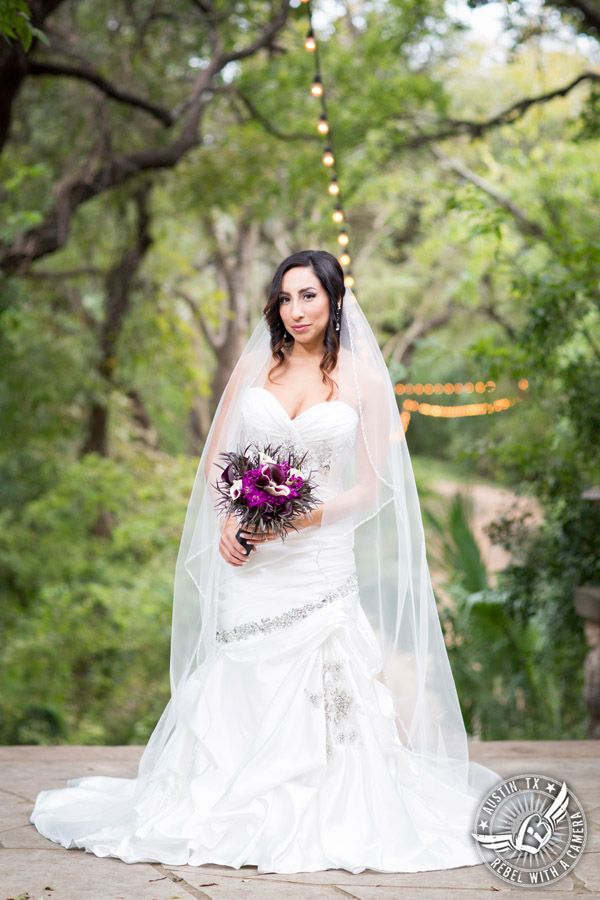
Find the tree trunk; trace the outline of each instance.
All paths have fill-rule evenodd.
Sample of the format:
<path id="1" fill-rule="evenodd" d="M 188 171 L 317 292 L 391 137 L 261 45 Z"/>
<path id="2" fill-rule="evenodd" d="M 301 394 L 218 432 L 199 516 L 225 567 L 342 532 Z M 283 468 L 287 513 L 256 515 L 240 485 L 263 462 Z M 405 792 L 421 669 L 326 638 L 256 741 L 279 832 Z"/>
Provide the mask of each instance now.
<path id="1" fill-rule="evenodd" d="M 97 365 L 97 371 L 105 386 L 105 398 L 93 402 L 89 411 L 86 433 L 79 455 L 95 452 L 105 457 L 109 456 L 108 437 L 108 402 L 113 385 L 116 347 L 126 315 L 131 305 L 132 282 L 152 241 L 149 231 L 150 218 L 147 207 L 149 194 L 151 187 L 150 183 L 145 183 L 136 191 L 135 200 L 137 207 L 137 234 L 132 246 L 124 252 L 120 260 L 107 274 L 105 296 L 105 315 L 99 338 L 99 359 Z"/>

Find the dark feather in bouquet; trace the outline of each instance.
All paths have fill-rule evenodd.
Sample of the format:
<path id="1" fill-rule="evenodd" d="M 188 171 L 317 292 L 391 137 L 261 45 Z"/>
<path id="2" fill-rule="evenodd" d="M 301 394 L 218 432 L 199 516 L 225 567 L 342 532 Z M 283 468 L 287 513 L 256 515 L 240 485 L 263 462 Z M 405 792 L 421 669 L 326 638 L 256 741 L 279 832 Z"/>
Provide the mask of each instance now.
<path id="1" fill-rule="evenodd" d="M 257 533 L 276 533 L 284 540 L 290 530 L 300 531 L 293 523 L 294 518 L 305 515 L 322 501 L 315 496 L 314 489 L 317 485 L 311 481 L 312 470 L 302 468 L 307 452 L 301 455 L 293 450 L 282 451 L 280 445 L 273 449 L 269 442 L 262 450 L 256 443 L 250 443 L 242 450 L 219 453 L 227 462 L 215 484 L 220 497 L 216 504 L 217 509 L 224 514 L 235 514 L 240 521 L 240 529 Z"/>

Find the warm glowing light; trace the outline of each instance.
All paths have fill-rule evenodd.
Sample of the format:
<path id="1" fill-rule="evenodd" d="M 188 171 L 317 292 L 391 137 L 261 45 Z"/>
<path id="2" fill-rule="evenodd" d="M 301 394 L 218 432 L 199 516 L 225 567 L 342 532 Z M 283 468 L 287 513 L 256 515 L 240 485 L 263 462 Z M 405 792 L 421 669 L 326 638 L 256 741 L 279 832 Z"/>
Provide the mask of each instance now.
<path id="1" fill-rule="evenodd" d="M 340 245 L 345 246 L 349 243 L 349 238 L 348 234 L 344 231 L 340 231 L 339 235 L 337 240 Z"/>
<path id="2" fill-rule="evenodd" d="M 340 257 L 338 261 L 339 261 L 340 265 L 345 266 L 349 265 L 351 262 L 351 258 L 348 253 L 343 253 Z"/>
<path id="3" fill-rule="evenodd" d="M 414 400 L 407 400 L 403 401 L 405 408 L 427 415 L 450 418 L 459 416 L 487 414 L 493 412 L 503 411 L 522 398 L 518 397 L 512 401 L 505 398 L 495 400 L 491 403 L 470 404 L 462 406 L 445 406 L 424 404 Z M 399 383 L 394 386 L 396 395 L 413 394 L 421 395 L 463 393 L 461 392 L 472 393 L 474 389 L 479 393 L 496 390 L 496 384 L 492 380 L 485 383 L 480 381 L 475 384 L 468 382 L 424 384 Z M 517 384 L 521 391 L 528 390 L 528 379 L 520 379 Z"/>
<path id="4" fill-rule="evenodd" d="M 338 204 L 335 210 L 332 215 L 333 222 L 339 223 L 343 222 L 344 216 L 342 211 Z"/>
<path id="5" fill-rule="evenodd" d="M 325 165 L 329 166 L 333 165 L 335 161 L 333 153 L 330 146 L 326 145 L 322 160 Z"/>
<path id="6" fill-rule="evenodd" d="M 329 193 L 336 196 L 339 192 L 339 187 L 336 176 L 332 176 L 328 189 Z"/>
<path id="7" fill-rule="evenodd" d="M 311 87 L 311 94 L 316 97 L 322 96 L 323 92 L 323 88 L 320 75 L 316 75 L 314 79 L 313 83 Z"/>
<path id="8" fill-rule="evenodd" d="M 344 285 L 350 288 L 354 287 L 355 281 L 353 277 L 349 272 L 344 278 Z"/>
<path id="9" fill-rule="evenodd" d="M 316 43 L 313 32 L 312 27 L 308 33 L 304 44 L 306 51 L 314 51 L 316 47 Z"/>
<path id="10" fill-rule="evenodd" d="M 449 406 L 434 405 L 407 399 L 403 401 L 403 408 L 408 411 L 417 412 L 423 415 L 435 417 L 448 418 L 453 418 L 484 415 L 504 411 L 522 399 L 518 397 L 512 400 L 505 398 L 499 399 L 491 403 L 474 403 L 465 405 Z"/>
<path id="11" fill-rule="evenodd" d="M 329 125 L 327 121 L 326 117 L 323 112 L 320 117 L 319 122 L 317 126 L 317 130 L 323 135 L 329 133 Z"/>
<path id="12" fill-rule="evenodd" d="M 401 387 L 403 392 L 405 388 L 407 393 L 413 392 L 419 394 L 424 392 L 427 394 L 459 394 L 464 391 L 468 394 L 473 393 L 473 384 L 470 380 L 464 384 L 460 381 L 453 383 L 449 381 L 444 384 L 414 384 L 396 385 L 397 388 Z M 480 394 L 484 391 L 496 391 L 496 384 L 494 381 L 487 381 L 484 385 L 483 381 L 478 381 L 475 388 Z M 522 378 L 518 383 L 522 391 L 527 389 L 528 383 L 526 379 Z"/>

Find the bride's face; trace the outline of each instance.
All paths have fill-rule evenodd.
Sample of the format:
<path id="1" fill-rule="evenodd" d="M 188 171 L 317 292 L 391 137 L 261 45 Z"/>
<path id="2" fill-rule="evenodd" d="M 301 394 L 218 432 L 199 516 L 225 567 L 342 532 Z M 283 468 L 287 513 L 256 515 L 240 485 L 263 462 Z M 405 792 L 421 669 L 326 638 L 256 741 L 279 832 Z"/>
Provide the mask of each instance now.
<path id="1" fill-rule="evenodd" d="M 294 337 L 295 341 L 309 349 L 323 343 L 324 336 L 329 320 L 329 297 L 311 267 L 295 267 L 287 271 L 283 276 L 279 300 L 279 310 L 285 329 Z M 305 326 L 297 329 L 296 326 Z"/>

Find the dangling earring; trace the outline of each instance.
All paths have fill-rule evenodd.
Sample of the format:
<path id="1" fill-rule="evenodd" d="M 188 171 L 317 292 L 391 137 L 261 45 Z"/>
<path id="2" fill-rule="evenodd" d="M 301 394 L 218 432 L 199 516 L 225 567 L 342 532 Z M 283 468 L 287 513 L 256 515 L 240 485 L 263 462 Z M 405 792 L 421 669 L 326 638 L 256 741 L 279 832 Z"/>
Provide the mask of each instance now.
<path id="1" fill-rule="evenodd" d="M 336 321 L 335 330 L 338 331 L 340 330 L 341 307 L 341 306 L 337 307 L 336 317 Z"/>

